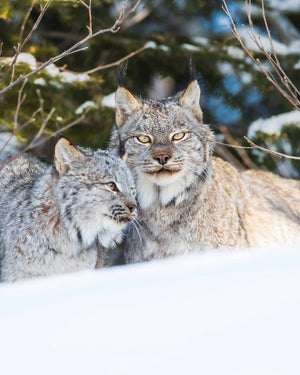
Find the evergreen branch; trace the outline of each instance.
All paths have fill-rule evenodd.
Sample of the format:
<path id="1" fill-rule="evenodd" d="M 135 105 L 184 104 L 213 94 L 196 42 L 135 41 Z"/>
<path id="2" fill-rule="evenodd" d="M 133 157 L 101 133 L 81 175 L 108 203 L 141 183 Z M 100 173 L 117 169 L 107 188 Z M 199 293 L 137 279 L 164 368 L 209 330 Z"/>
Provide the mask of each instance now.
<path id="1" fill-rule="evenodd" d="M 87 36 L 82 39 L 63 52 L 56 56 L 51 58 L 42 64 L 37 68 L 27 74 L 23 76 L 19 76 L 16 80 L 12 81 L 10 84 L 0 91 L 0 96 L 4 94 L 20 83 L 47 67 L 49 65 L 58 61 L 71 54 L 79 52 L 87 48 L 82 46 L 91 39 L 96 37 L 105 33 L 114 33 L 118 32 L 122 23 L 131 13 L 135 11 L 141 0 L 138 0 L 134 6 L 126 13 L 125 11 L 127 0 L 123 2 L 122 8 L 118 17 L 112 26 L 108 28 L 99 30 L 95 32 L 91 33 L 89 32 Z M 11 69 L 16 63 L 18 54 L 16 54 L 9 68 Z M 53 0 L 48 0 L 46 5 L 42 9 L 40 16 L 45 14 L 44 10 L 49 3 Z M 37 24 L 29 33 L 28 36 L 31 37 L 33 31 L 37 28 Z M 25 38 L 25 39 L 21 46 L 24 46 L 24 42 L 25 42 L 30 38 Z M 8 74 L 6 71 L 5 76 Z M 20 52 L 20 46 L 18 50 Z M 38 19 L 43 18 L 39 17 Z"/>

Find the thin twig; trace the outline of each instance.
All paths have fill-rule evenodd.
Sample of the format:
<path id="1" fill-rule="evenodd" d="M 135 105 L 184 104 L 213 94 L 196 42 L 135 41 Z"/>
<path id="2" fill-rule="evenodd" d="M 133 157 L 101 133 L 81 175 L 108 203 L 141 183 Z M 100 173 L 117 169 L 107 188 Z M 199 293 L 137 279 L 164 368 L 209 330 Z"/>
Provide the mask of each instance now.
<path id="1" fill-rule="evenodd" d="M 239 147 L 235 147 L 237 153 L 240 157 L 245 165 L 250 168 L 254 169 L 258 169 L 257 165 L 253 162 L 247 153 L 244 148 Z M 231 135 L 227 127 L 223 125 L 218 127 L 220 128 L 219 129 L 224 136 L 225 139 L 228 145 L 229 144 L 235 146 L 240 146 Z"/>
<path id="2" fill-rule="evenodd" d="M 22 41 L 25 27 L 31 13 L 36 2 L 36 0 L 33 0 L 29 9 L 25 16 L 20 30 L 19 37 L 19 42 L 21 45 Z"/>
<path id="3" fill-rule="evenodd" d="M 33 146 L 36 141 L 42 134 L 48 122 L 52 116 L 55 111 L 55 108 L 52 108 L 48 115 L 43 122 L 36 135 L 35 136 L 27 146 L 22 150 L 18 152 L 18 153 L 7 160 L 0 166 L 0 170 L 9 163 L 16 159 L 24 153 L 35 146 Z"/>
<path id="4" fill-rule="evenodd" d="M 251 38 L 270 63 L 283 87 L 280 84 L 276 79 L 273 74 L 264 68 L 261 63 L 246 46 L 241 37 L 238 31 L 235 23 L 231 15 L 225 0 L 223 0 L 223 10 L 228 17 L 231 23 L 231 30 L 234 36 L 239 42 L 242 48 L 263 73 L 266 77 L 283 96 L 298 110 L 300 110 L 300 93 L 283 70 L 278 59 L 273 43 L 270 31 L 265 14 L 264 0 L 262 2 L 263 18 L 271 46 L 271 54 L 267 52 L 261 41 L 260 37 L 257 36 L 254 30 L 253 22 L 251 16 L 251 0 L 245 0 L 249 25 L 250 27 L 250 34 Z"/>
<path id="5" fill-rule="evenodd" d="M 48 8 L 52 0 L 47 0 L 44 6 L 45 7 L 41 7 L 41 10 L 39 15 L 31 30 L 29 32 L 23 41 L 19 43 L 17 50 L 13 59 L 5 73 L 4 73 L 0 79 L 1 83 L 7 76 L 14 67 L 17 61 L 17 59 L 23 48 L 28 41 L 31 37 L 33 33 L 38 27 Z M 13 87 L 15 86 L 15 82 L 19 80 L 18 79 L 15 81 L 11 82 L 9 86 L 7 87 Z M 2 89 L 4 90 L 0 91 L 0 96 L 2 92 L 4 92 L 3 93 L 7 91 L 6 89 Z M 25 79 L 29 77 L 28 75 L 20 77 Z M 22 81 L 23 81 L 23 79 L 18 82 L 18 83 Z"/>
<path id="6" fill-rule="evenodd" d="M 16 110 L 14 116 L 14 126 L 13 130 L 15 133 L 18 127 L 18 117 L 20 109 L 20 108 L 26 97 L 26 94 L 23 95 L 23 91 L 25 86 L 27 82 L 25 79 L 18 93 L 18 96 Z"/>
<path id="7" fill-rule="evenodd" d="M 28 80 L 24 81 L 20 90 L 19 89 L 18 98 L 15 114 L 14 117 L 14 127 L 12 132 L 10 136 L 0 149 L 0 155 L 6 147 L 10 143 L 14 136 L 16 136 L 19 131 L 23 129 L 27 126 L 35 121 L 35 116 L 39 113 L 41 113 L 42 119 L 42 123 L 46 122 L 45 121 L 45 118 L 43 106 L 43 100 L 39 91 L 40 90 L 37 90 L 37 94 L 39 99 L 40 105 L 38 109 L 34 111 L 29 119 L 25 123 L 20 126 L 18 126 L 18 117 L 21 106 L 25 99 L 25 94 L 23 97 L 22 94 L 23 90 L 27 81 Z"/>
<path id="8" fill-rule="evenodd" d="M 70 123 L 66 125 L 62 128 L 54 132 L 53 132 L 48 136 L 44 138 L 35 144 L 31 147 L 28 149 L 32 149 L 39 146 L 44 143 L 51 138 L 56 136 L 60 133 L 76 125 L 86 118 L 86 115 L 91 108 L 87 108 L 82 115 Z"/>
<path id="9" fill-rule="evenodd" d="M 115 33 L 119 31 L 121 25 L 125 18 L 135 10 L 139 4 L 141 0 L 138 0 L 136 4 L 125 14 L 125 8 L 128 0 L 124 1 L 124 2 L 119 16 L 111 27 L 104 29 L 99 30 L 91 34 L 89 34 L 84 38 L 73 45 L 69 48 L 58 55 L 49 59 L 49 60 L 45 62 L 37 68 L 27 74 L 23 76 L 18 77 L 15 81 L 12 82 L 6 87 L 0 91 L 0 96 L 6 93 L 25 79 L 30 77 L 45 68 L 49 65 L 56 62 L 73 53 L 80 52 L 88 47 L 80 47 L 91 39 L 102 34 L 110 32 Z M 16 62 L 16 58 L 12 61 Z M 48 2 L 53 1 L 49 0 Z"/>
<path id="10" fill-rule="evenodd" d="M 251 145 L 251 148 L 254 148 L 263 151 L 267 153 L 269 153 L 280 158 L 283 157 L 288 159 L 299 160 L 300 160 L 300 157 L 292 156 L 284 154 L 271 150 L 267 148 L 263 148 L 263 147 L 257 145 L 252 141 L 245 136 L 244 135 L 245 140 Z"/>
<path id="11" fill-rule="evenodd" d="M 214 142 L 218 145 L 225 146 L 230 148 L 241 149 L 258 149 L 267 153 L 269 153 L 280 158 L 283 157 L 288 159 L 299 160 L 300 160 L 300 157 L 283 154 L 257 145 L 252 141 L 245 136 L 244 135 L 244 139 L 251 145 L 249 146 L 242 146 L 233 144 L 229 144 L 218 141 L 216 141 Z"/>
<path id="12" fill-rule="evenodd" d="M 137 50 L 132 52 L 124 57 L 114 62 L 104 65 L 99 65 L 99 66 L 92 69 L 86 71 L 81 74 L 91 74 L 101 70 L 104 70 L 113 67 L 118 66 L 124 62 L 125 61 L 138 54 L 148 48 L 144 45 L 144 46 Z"/>

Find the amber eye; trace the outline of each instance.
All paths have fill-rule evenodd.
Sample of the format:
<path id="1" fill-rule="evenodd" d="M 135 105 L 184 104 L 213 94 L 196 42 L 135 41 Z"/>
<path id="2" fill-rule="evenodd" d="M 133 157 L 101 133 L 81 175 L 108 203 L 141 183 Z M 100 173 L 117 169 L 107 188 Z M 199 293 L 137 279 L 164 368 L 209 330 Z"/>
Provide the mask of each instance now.
<path id="1" fill-rule="evenodd" d="M 172 138 L 172 140 L 176 141 L 179 140 L 183 139 L 186 133 L 182 132 L 180 132 L 175 134 L 174 134 Z"/>
<path id="2" fill-rule="evenodd" d="M 138 141 L 145 144 L 146 143 L 151 143 L 151 141 L 150 137 L 145 135 L 140 135 L 142 136 L 138 136 L 136 137 Z"/>
<path id="3" fill-rule="evenodd" d="M 105 184 L 108 188 L 112 191 L 118 192 L 119 190 L 114 182 L 109 182 Z"/>

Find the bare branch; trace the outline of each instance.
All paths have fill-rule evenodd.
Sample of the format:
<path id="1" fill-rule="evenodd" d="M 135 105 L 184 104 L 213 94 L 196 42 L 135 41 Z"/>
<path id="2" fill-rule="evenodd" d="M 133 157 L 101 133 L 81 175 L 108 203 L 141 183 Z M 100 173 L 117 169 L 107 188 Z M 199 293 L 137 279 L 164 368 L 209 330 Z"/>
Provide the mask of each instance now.
<path id="1" fill-rule="evenodd" d="M 17 104 L 16 109 L 14 116 L 14 127 L 13 131 L 16 132 L 18 127 L 18 117 L 20 109 L 20 108 L 26 97 L 26 95 L 23 96 L 23 90 L 27 82 L 25 79 L 19 91 L 18 96 Z"/>
<path id="2" fill-rule="evenodd" d="M 55 108 L 52 108 L 48 115 L 44 120 L 36 135 L 26 147 L 15 155 L 10 158 L 3 163 L 0 167 L 0 170 L 6 165 L 16 159 L 25 152 L 34 147 L 36 146 L 33 146 L 37 139 L 42 135 L 47 124 L 50 119 L 55 111 Z"/>
<path id="3" fill-rule="evenodd" d="M 56 131 L 52 133 L 48 136 L 41 140 L 35 144 L 30 146 L 31 147 L 27 150 L 32 149 L 41 145 L 51 138 L 57 136 L 59 133 L 64 131 L 76 125 L 82 121 L 86 118 L 86 115 L 90 109 L 91 108 L 87 108 L 82 115 L 73 121 L 57 131 Z"/>
<path id="4" fill-rule="evenodd" d="M 288 159 L 299 160 L 300 160 L 300 157 L 292 156 L 284 154 L 271 150 L 267 148 L 263 148 L 263 147 L 257 145 L 252 141 L 245 136 L 244 135 L 245 140 L 251 145 L 251 148 L 260 150 L 265 152 L 268 153 L 272 154 L 272 155 L 280 158 L 283 157 Z"/>
<path id="5" fill-rule="evenodd" d="M 118 66 L 127 60 L 141 52 L 148 48 L 144 45 L 144 46 L 137 50 L 132 52 L 124 57 L 112 63 L 111 63 L 104 65 L 99 65 L 99 66 L 84 72 L 82 73 L 85 74 L 91 74 L 96 72 L 97 71 L 104 70 L 113 67 Z"/>
<path id="6" fill-rule="evenodd" d="M 4 94 L 20 83 L 23 83 L 18 93 L 18 97 L 16 109 L 14 117 L 14 127 L 11 135 L 0 150 L 0 154 L 11 140 L 19 131 L 35 121 L 35 116 L 40 112 L 42 123 L 38 131 L 34 137 L 26 147 L 4 163 L 0 168 L 18 157 L 23 153 L 40 145 L 50 138 L 57 135 L 59 131 L 51 133 L 48 137 L 40 139 L 49 121 L 55 112 L 53 107 L 46 117 L 44 109 L 44 102 L 40 90 L 36 90 L 39 102 L 39 107 L 26 122 L 20 126 L 18 120 L 20 109 L 25 100 L 26 96 L 23 92 L 28 78 L 42 70 L 49 65 L 58 61 L 67 56 L 87 49 L 88 47 L 84 45 L 92 38 L 105 33 L 110 32 L 114 33 L 118 31 L 122 23 L 131 13 L 135 11 L 141 0 L 137 1 L 135 5 L 126 14 L 125 9 L 127 0 L 123 4 L 122 8 L 118 17 L 114 23 L 110 28 L 99 30 L 93 33 L 91 0 L 86 4 L 83 0 L 79 0 L 79 3 L 88 9 L 89 17 L 88 35 L 60 54 L 51 58 L 47 61 L 41 64 L 35 69 L 23 76 L 20 76 L 14 80 L 14 70 L 18 57 L 24 46 L 31 37 L 33 33 L 37 28 L 48 8 L 52 0 L 47 0 L 45 5 L 39 0 L 40 12 L 38 19 L 23 41 L 22 40 L 26 24 L 34 6 L 37 0 L 33 0 L 22 24 L 19 36 L 19 43 L 15 50 L 15 54 L 9 66 L 1 78 L 2 80 L 6 78 L 11 71 L 11 82 L 7 87 L 0 91 L 0 95 Z M 95 71 L 104 69 L 121 64 L 124 61 L 147 48 L 144 46 L 138 50 L 113 63 L 92 69 Z M 81 122 L 89 111 L 89 107 L 82 115 L 70 123 L 63 127 L 60 131 L 64 131 Z M 0 45 L 0 55 L 2 51 L 2 42 Z"/>
<path id="7" fill-rule="evenodd" d="M 226 147 L 227 146 L 228 148 L 228 144 L 235 146 L 236 151 L 242 160 L 244 164 L 245 165 L 250 168 L 254 169 L 258 169 L 257 165 L 253 162 L 245 150 L 245 148 L 241 147 L 234 139 L 231 135 L 227 127 L 223 125 L 219 127 L 219 129 L 224 136 L 225 139 L 227 143 Z"/>
<path id="8" fill-rule="evenodd" d="M 29 9 L 27 13 L 26 14 L 21 27 L 19 35 L 19 42 L 21 45 L 22 41 L 25 27 L 31 13 L 36 2 L 36 0 L 33 0 Z"/>
<path id="9" fill-rule="evenodd" d="M 121 11 L 116 21 L 111 27 L 104 29 L 99 30 L 93 33 L 88 33 L 88 35 L 84 38 L 79 41 L 63 52 L 56 56 L 51 58 L 47 61 L 42 64 L 37 68 L 25 75 L 19 77 L 11 83 L 6 87 L 0 91 L 0 96 L 4 94 L 23 81 L 28 78 L 47 67 L 49 65 L 56 62 L 73 53 L 80 52 L 88 47 L 81 47 L 91 39 L 102 34 L 110 32 L 110 33 L 114 33 L 118 32 L 122 23 L 131 13 L 135 11 L 141 0 L 138 0 L 136 4 L 126 13 L 125 9 L 127 2 L 127 0 L 123 4 Z M 17 58 L 17 54 L 16 54 L 10 66 L 10 68 L 15 65 Z M 42 9 L 42 12 L 46 7 L 52 0 L 48 0 L 46 4 Z M 35 30 L 37 26 L 31 30 L 29 34 L 31 36 L 33 31 Z M 26 37 L 22 45 L 28 40 Z M 6 71 L 5 75 L 9 74 Z"/>
<path id="10" fill-rule="evenodd" d="M 241 149 L 257 149 L 271 154 L 280 158 L 283 157 L 289 159 L 296 160 L 300 160 L 300 157 L 283 154 L 257 145 L 252 141 L 245 136 L 244 135 L 244 139 L 251 145 L 249 146 L 243 146 L 235 144 L 229 144 L 218 141 L 216 141 L 214 142 L 218 145 L 225 146 L 230 148 Z"/>
<path id="11" fill-rule="evenodd" d="M 42 6 L 41 9 L 39 16 L 31 29 L 25 38 L 23 42 L 20 41 L 15 55 L 11 63 L 6 71 L 2 76 L 0 79 L 0 82 L 3 81 L 14 67 L 17 61 L 17 59 L 23 48 L 28 41 L 31 37 L 33 33 L 38 27 L 48 8 L 52 0 L 47 0 L 43 8 Z M 16 81 L 14 81 L 7 87 L 11 86 L 14 87 Z M 28 78 L 27 76 L 23 76 L 24 79 Z M 21 38 L 22 37 L 22 33 L 20 33 Z M 3 89 L 0 93 L 1 96 Z M 28 16 L 29 18 L 29 14 L 27 12 Z M 20 82 L 24 80 L 22 78 L 22 80 Z"/>
<path id="12" fill-rule="evenodd" d="M 294 85 L 282 68 L 276 53 L 266 17 L 264 4 L 264 0 L 261 0 L 262 4 L 263 19 L 270 43 L 271 53 L 267 51 L 261 41 L 261 39 L 255 32 L 251 15 L 251 0 L 245 0 L 249 25 L 250 27 L 250 34 L 251 38 L 268 61 L 275 72 L 275 76 L 263 67 L 261 63 L 246 46 L 241 37 L 234 21 L 231 15 L 225 0 L 223 0 L 223 9 L 231 23 L 231 30 L 234 36 L 239 42 L 245 52 L 258 67 L 266 77 L 281 94 L 298 110 L 300 110 L 300 92 Z"/>
<path id="13" fill-rule="evenodd" d="M 92 15 L 91 4 L 91 0 L 89 0 L 89 5 L 88 5 L 82 0 L 78 0 L 78 4 L 79 3 L 88 9 L 89 19 L 89 26 L 87 26 L 87 28 L 89 32 L 89 34 L 92 34 Z"/>

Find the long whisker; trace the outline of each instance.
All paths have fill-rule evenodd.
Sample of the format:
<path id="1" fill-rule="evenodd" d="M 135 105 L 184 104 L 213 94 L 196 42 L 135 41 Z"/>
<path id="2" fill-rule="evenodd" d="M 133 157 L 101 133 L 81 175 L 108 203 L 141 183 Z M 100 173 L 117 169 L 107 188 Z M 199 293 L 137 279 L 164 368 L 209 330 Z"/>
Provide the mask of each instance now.
<path id="1" fill-rule="evenodd" d="M 137 233 L 141 243 L 143 246 L 143 242 L 141 236 L 139 232 L 139 230 L 135 222 L 136 221 L 132 221 L 133 226 Z"/>
<path id="2" fill-rule="evenodd" d="M 144 228 L 142 224 L 138 219 L 139 218 L 135 218 L 135 220 L 134 220 L 136 223 L 146 236 L 147 237 L 149 237 L 149 235 L 145 228 Z"/>

